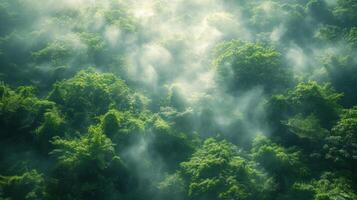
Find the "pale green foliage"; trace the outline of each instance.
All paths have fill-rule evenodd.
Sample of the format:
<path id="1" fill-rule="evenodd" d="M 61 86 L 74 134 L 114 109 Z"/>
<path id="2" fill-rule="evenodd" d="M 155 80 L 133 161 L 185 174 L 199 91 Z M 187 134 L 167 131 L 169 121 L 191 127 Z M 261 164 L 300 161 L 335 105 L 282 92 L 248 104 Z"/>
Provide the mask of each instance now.
<path id="1" fill-rule="evenodd" d="M 355 27 L 350 28 L 352 29 L 344 29 L 338 26 L 330 25 L 326 25 L 321 27 L 317 36 L 320 39 L 325 42 L 335 42 L 342 41 L 348 43 L 350 48 L 356 48 L 357 46 L 357 28 Z"/>
<path id="2" fill-rule="evenodd" d="M 95 53 L 100 51 L 103 50 L 104 47 L 105 49 L 105 45 L 103 39 L 98 35 L 93 33 L 83 32 L 79 34 L 80 39 L 89 47 L 89 51 L 92 53 Z"/>
<path id="3" fill-rule="evenodd" d="M 154 130 L 155 132 L 164 133 L 169 133 L 171 131 L 171 127 L 169 123 L 161 118 L 162 117 L 157 116 L 154 120 L 154 125 L 153 123 Z"/>
<path id="4" fill-rule="evenodd" d="M 131 103 L 133 110 L 132 108 L 132 112 L 136 113 L 140 113 L 148 110 L 149 106 L 151 103 L 151 99 L 150 99 L 144 95 L 138 92 L 136 92 L 132 95 L 131 102 L 133 103 Z"/>
<path id="5" fill-rule="evenodd" d="M 319 30 L 317 37 L 322 40 L 325 41 L 335 42 L 339 40 L 343 34 L 343 30 L 341 30 L 341 28 L 337 26 L 329 25 L 324 25 L 326 26 L 322 26 Z"/>
<path id="6" fill-rule="evenodd" d="M 345 37 L 346 37 L 346 39 L 352 47 L 357 48 L 357 27 L 354 27 L 350 29 L 348 33 L 347 33 Z"/>
<path id="7" fill-rule="evenodd" d="M 74 47 L 69 42 L 63 41 L 58 40 L 50 43 L 42 49 L 32 53 L 32 57 L 39 63 L 46 62 L 50 61 L 53 65 L 58 66 L 65 64 L 72 56 L 76 53 Z"/>
<path id="8" fill-rule="evenodd" d="M 178 110 L 179 111 L 183 111 L 185 108 L 187 103 L 185 98 L 184 97 L 182 90 L 177 86 L 174 85 L 168 88 L 168 93 L 166 98 L 164 102 L 163 101 L 163 106 L 170 106 Z"/>
<path id="9" fill-rule="evenodd" d="M 316 116 L 312 114 L 306 117 L 300 114 L 290 118 L 289 119 L 286 124 L 286 125 L 289 129 L 289 130 L 297 135 L 301 138 L 305 138 L 313 140 L 320 139 L 324 138 L 328 133 L 329 132 L 325 129 L 321 127 L 320 122 L 316 117 Z"/>
<path id="10" fill-rule="evenodd" d="M 123 9 L 112 9 L 114 10 L 106 11 L 104 14 L 105 19 L 108 23 L 116 26 L 128 32 L 133 32 L 137 31 L 137 25 L 134 19 L 127 14 Z"/>
<path id="11" fill-rule="evenodd" d="M 262 2 L 254 3 L 253 4 L 252 9 L 252 13 L 253 15 L 251 19 L 251 23 L 255 26 L 257 26 L 262 29 L 270 29 L 277 25 L 280 21 L 281 23 L 281 16 L 287 14 L 282 10 L 282 5 L 277 2 L 270 0 Z M 271 12 L 273 11 L 280 14 L 273 15 L 269 12 Z"/>
<path id="12" fill-rule="evenodd" d="M 357 8 L 357 2 L 353 0 L 338 0 L 337 6 L 333 9 L 333 13 L 342 25 L 348 26 L 352 26 L 356 25 L 357 15 L 355 11 Z"/>
<path id="13" fill-rule="evenodd" d="M 306 5 L 306 9 L 311 16 L 314 17 L 315 20 L 318 20 L 322 22 L 328 22 L 332 20 L 332 14 L 329 8 L 328 3 L 324 0 L 310 0 Z"/>
<path id="14" fill-rule="evenodd" d="M 180 107 L 180 110 L 177 109 L 173 107 L 167 106 L 169 107 L 162 107 L 160 111 L 160 114 L 165 120 L 170 121 L 171 126 L 176 130 L 180 132 L 191 132 L 193 128 L 193 118 L 194 116 L 193 109 L 191 108 Z M 183 103 L 177 99 L 176 99 L 176 103 L 180 102 Z M 184 104 L 179 104 L 182 105 Z"/>
<path id="15" fill-rule="evenodd" d="M 158 188 L 161 191 L 160 198 L 165 199 L 184 200 L 185 198 L 185 190 L 186 184 L 180 174 L 176 173 L 175 174 L 167 176 L 163 181 L 159 183 Z"/>

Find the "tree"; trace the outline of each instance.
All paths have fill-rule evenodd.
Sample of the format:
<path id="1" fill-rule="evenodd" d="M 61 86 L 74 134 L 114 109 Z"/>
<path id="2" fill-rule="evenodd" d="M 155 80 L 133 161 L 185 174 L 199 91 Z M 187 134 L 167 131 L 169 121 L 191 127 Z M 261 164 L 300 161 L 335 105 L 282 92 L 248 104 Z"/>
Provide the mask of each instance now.
<path id="1" fill-rule="evenodd" d="M 252 146 L 251 152 L 253 157 L 255 161 L 259 163 L 270 173 L 276 178 L 278 179 L 278 183 L 283 185 L 282 187 L 286 186 L 289 181 L 291 184 L 291 179 L 296 178 L 302 175 L 306 175 L 306 170 L 301 161 L 301 153 L 293 149 L 287 149 L 273 142 L 268 138 L 259 134 L 254 140 Z"/>
<path id="2" fill-rule="evenodd" d="M 47 197 L 45 182 L 43 175 L 34 170 L 23 173 L 23 174 L 19 176 L 0 176 L 0 199 L 19 200 L 31 200 L 46 199 Z"/>
<path id="3" fill-rule="evenodd" d="M 262 172 L 258 169 L 255 164 L 243 156 L 241 156 L 238 149 L 234 145 L 224 141 L 218 141 L 214 139 L 207 139 L 204 143 L 202 147 L 197 150 L 192 156 L 189 161 L 181 163 L 181 168 L 179 173 L 183 180 L 186 184 L 185 188 L 188 199 L 218 199 L 222 200 L 235 199 L 265 199 L 267 194 L 272 189 L 271 180 Z M 181 180 L 176 178 L 173 180 Z"/>
<path id="4" fill-rule="evenodd" d="M 342 105 L 349 107 L 356 104 L 357 95 L 357 91 L 353 85 L 357 84 L 357 64 L 354 60 L 353 56 L 349 53 L 342 55 L 331 55 L 326 57 L 324 63 L 325 68 L 328 74 L 328 77 L 333 87 L 338 91 L 345 93 L 341 100 Z"/>
<path id="5" fill-rule="evenodd" d="M 1 135 L 3 139 L 8 138 L 14 138 L 19 139 L 24 141 L 33 139 L 33 135 L 31 133 L 39 124 L 44 113 L 48 110 L 54 108 L 55 103 L 50 101 L 40 99 L 36 97 L 34 93 L 35 89 L 29 86 L 21 86 L 13 90 L 5 84 L 0 83 L 0 126 L 2 130 L 0 135 Z"/>
<path id="6" fill-rule="evenodd" d="M 185 193 L 185 183 L 182 177 L 179 173 L 176 173 L 165 177 L 165 179 L 161 182 L 160 182 L 158 186 L 159 192 L 159 199 L 168 199 L 168 198 L 176 200 L 185 200 L 187 199 L 187 195 Z"/>
<path id="7" fill-rule="evenodd" d="M 44 118 L 42 123 L 35 131 L 35 138 L 36 140 L 39 144 L 42 151 L 46 152 L 46 154 L 48 153 L 52 146 L 50 142 L 51 139 L 56 136 L 64 136 L 66 131 L 66 123 L 64 118 L 60 112 L 55 108 L 51 109 L 44 113 L 43 119 Z"/>
<path id="8" fill-rule="evenodd" d="M 218 75 L 217 80 L 219 84 L 229 91 L 233 93 L 244 90 L 249 90 L 258 87 L 263 87 L 268 93 L 283 89 L 290 85 L 291 75 L 288 68 L 283 65 L 282 62 L 280 53 L 271 47 L 258 43 L 248 43 L 234 40 L 232 41 L 223 43 L 218 48 L 216 53 L 217 57 L 215 61 L 215 65 Z"/>
<path id="9" fill-rule="evenodd" d="M 91 69 L 77 72 L 73 78 L 56 83 L 48 98 L 49 99 L 57 103 L 68 119 L 70 119 L 70 125 L 75 128 L 79 128 L 81 131 L 86 126 L 93 122 L 95 116 L 98 116 L 106 113 L 111 108 L 115 108 L 119 110 L 128 110 L 132 109 L 132 103 L 131 92 L 125 82 L 109 73 L 98 73 Z"/>
<path id="10" fill-rule="evenodd" d="M 357 48 L 357 27 L 355 27 L 351 28 L 348 32 L 349 33 L 346 33 L 345 37 L 348 42 L 351 46 L 353 48 Z"/>
<path id="11" fill-rule="evenodd" d="M 149 150 L 151 152 L 155 155 L 159 155 L 165 163 L 169 171 L 172 171 L 178 169 L 180 163 L 189 158 L 196 148 L 199 143 L 199 139 L 197 133 L 189 133 L 181 132 L 172 126 L 172 123 L 167 122 L 158 115 L 154 115 L 151 119 L 149 123 L 149 132 L 151 132 L 152 140 L 150 143 Z"/>
<path id="12" fill-rule="evenodd" d="M 315 129 L 323 128 L 329 130 L 338 119 L 342 107 L 337 103 L 343 94 L 337 93 L 329 84 L 321 85 L 313 81 L 304 83 L 299 83 L 296 87 L 281 95 L 276 95 L 271 98 L 267 104 L 268 118 L 269 122 L 273 128 L 276 127 L 274 134 L 278 134 L 279 137 L 284 138 L 287 142 L 292 141 L 287 137 L 291 137 L 291 134 L 287 133 L 286 128 L 292 128 L 295 123 L 304 122 L 298 119 L 306 118 L 310 116 L 310 119 L 314 118 L 314 120 L 308 122 L 310 126 L 314 125 Z M 306 121 L 305 119 L 305 125 L 308 125 Z"/>
<path id="13" fill-rule="evenodd" d="M 314 35 L 314 30 L 309 19 L 309 18 L 306 17 L 308 14 L 304 6 L 300 4 L 296 3 L 292 3 L 283 5 L 284 10 L 288 13 L 288 14 L 284 20 L 284 26 L 286 31 L 282 37 L 282 41 L 289 42 L 287 43 L 293 42 L 301 46 L 305 46 L 310 44 Z"/>
<path id="14" fill-rule="evenodd" d="M 320 39 L 325 42 L 336 42 L 340 40 L 343 34 L 343 30 L 339 27 L 334 25 L 324 25 L 319 29 L 317 37 Z"/>
<path id="15" fill-rule="evenodd" d="M 251 7 L 252 12 L 252 16 L 250 18 L 250 22 L 260 30 L 265 31 L 270 31 L 281 23 L 283 18 L 280 17 L 287 15 L 286 14 L 283 10 L 281 5 L 277 2 L 273 1 L 266 1 L 262 3 L 263 2 L 256 1 L 258 2 L 248 2 L 253 5 Z M 275 14 L 270 13 L 274 10 Z"/>
<path id="16" fill-rule="evenodd" d="M 133 33 L 133 32 L 137 31 L 138 27 L 137 28 L 137 23 L 133 17 L 128 14 L 123 8 L 123 5 L 119 5 L 121 4 L 118 2 L 112 2 L 112 9 L 107 11 L 104 13 L 104 17 L 107 23 L 113 25 L 118 26 L 116 27 L 120 28 L 129 33 Z"/>
<path id="17" fill-rule="evenodd" d="M 345 110 L 341 115 L 340 119 L 337 123 L 332 129 L 331 134 L 326 138 L 326 142 L 324 148 L 326 153 L 325 158 L 332 161 L 340 168 L 353 170 L 357 163 L 357 107 L 353 107 L 353 108 Z"/>
<path id="18" fill-rule="evenodd" d="M 301 83 L 296 86 L 295 89 L 289 92 L 288 97 L 291 104 L 296 113 L 300 112 L 305 115 L 311 114 L 315 114 L 320 121 L 323 127 L 329 128 L 335 123 L 338 118 L 339 113 L 341 106 L 337 102 L 342 96 L 342 94 L 338 93 L 328 84 L 320 85 L 315 82 L 309 82 L 305 83 Z"/>
<path id="19" fill-rule="evenodd" d="M 331 12 L 328 7 L 327 3 L 323 0 L 311 0 L 306 4 L 306 8 L 308 12 L 308 13 L 318 21 L 324 23 L 329 23 L 333 22 L 333 17 Z"/>
<path id="20" fill-rule="evenodd" d="M 339 22 L 340 25 L 343 26 L 347 27 L 356 26 L 357 16 L 356 12 L 355 11 L 357 8 L 357 2 L 353 0 L 338 0 L 337 3 L 337 7 L 336 5 L 333 9 L 333 13 Z"/>
<path id="21" fill-rule="evenodd" d="M 320 122 L 316 117 L 314 114 L 312 114 L 306 117 L 300 114 L 296 115 L 296 116 L 289 118 L 286 124 L 286 125 L 291 132 L 292 132 L 300 138 L 305 138 L 311 140 L 322 140 L 329 132 L 325 129 L 321 127 Z"/>
<path id="22" fill-rule="evenodd" d="M 142 135 L 146 130 L 146 124 L 144 120 L 140 116 L 136 116 L 129 112 L 121 112 L 115 109 L 111 109 L 104 115 L 100 117 L 100 122 L 101 120 L 100 126 L 104 133 L 119 145 L 119 149 L 124 149 L 135 143 Z"/>
<path id="23" fill-rule="evenodd" d="M 72 60 L 70 59 L 80 56 L 76 53 L 78 53 L 78 48 L 77 51 L 71 42 L 72 41 L 63 41 L 57 40 L 59 41 L 55 41 L 48 44 L 43 48 L 37 51 L 32 53 L 32 57 L 36 62 L 40 64 L 44 63 L 49 62 L 54 66 L 61 66 L 66 64 Z"/>
<path id="24" fill-rule="evenodd" d="M 121 198 L 121 192 L 126 191 L 130 182 L 127 170 L 121 159 L 115 154 L 114 143 L 101 132 L 99 128 L 91 127 L 88 133 L 76 139 L 62 139 L 58 137 L 53 140 L 53 144 L 56 148 L 50 153 L 58 160 L 57 165 L 54 171 L 54 180 L 50 185 L 50 193 L 54 198 L 57 195 L 64 199 L 104 199 Z"/>
<path id="25" fill-rule="evenodd" d="M 354 192 L 351 185 L 351 181 L 345 178 L 339 177 L 335 174 L 329 172 L 325 172 L 320 178 L 316 180 L 312 180 L 311 182 L 296 182 L 290 189 L 287 193 L 278 196 L 277 200 L 293 200 L 297 199 L 316 200 L 333 200 L 337 199 L 346 200 L 354 200 L 357 196 Z"/>

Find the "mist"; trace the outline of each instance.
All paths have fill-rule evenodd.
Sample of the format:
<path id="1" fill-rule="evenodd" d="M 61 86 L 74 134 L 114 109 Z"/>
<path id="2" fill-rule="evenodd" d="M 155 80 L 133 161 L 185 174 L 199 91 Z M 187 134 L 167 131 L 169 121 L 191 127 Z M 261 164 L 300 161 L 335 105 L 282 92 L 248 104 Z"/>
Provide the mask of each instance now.
<path id="1" fill-rule="evenodd" d="M 321 195 L 330 200 L 345 193 L 346 199 L 354 199 L 356 195 L 356 176 L 353 169 L 356 163 L 356 105 L 357 61 L 354 57 L 357 46 L 356 2 L 348 0 L 252 0 L 62 0 L 0 0 L 0 137 L 0 199 L 193 199 L 261 199 L 265 200 L 296 199 L 319 199 Z M 328 181 L 330 186 L 319 186 Z"/>

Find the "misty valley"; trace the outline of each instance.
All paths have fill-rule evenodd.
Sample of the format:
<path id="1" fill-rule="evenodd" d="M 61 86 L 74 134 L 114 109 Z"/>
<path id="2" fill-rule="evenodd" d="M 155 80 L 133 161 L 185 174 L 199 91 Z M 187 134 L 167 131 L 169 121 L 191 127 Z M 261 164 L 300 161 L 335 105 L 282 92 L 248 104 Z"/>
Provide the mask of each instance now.
<path id="1" fill-rule="evenodd" d="M 357 0 L 60 0 L 0 0 L 0 200 L 314 200 L 357 200 Z"/>

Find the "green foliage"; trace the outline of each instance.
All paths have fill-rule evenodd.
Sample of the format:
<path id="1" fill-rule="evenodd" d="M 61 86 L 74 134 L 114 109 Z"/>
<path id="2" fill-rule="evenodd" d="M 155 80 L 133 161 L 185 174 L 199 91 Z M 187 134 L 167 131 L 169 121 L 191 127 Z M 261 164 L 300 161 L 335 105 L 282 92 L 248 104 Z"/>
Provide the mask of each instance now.
<path id="1" fill-rule="evenodd" d="M 73 46 L 69 43 L 64 41 L 54 41 L 42 49 L 32 53 L 32 57 L 34 58 L 36 62 L 41 63 L 47 62 L 50 61 L 53 65 L 58 66 L 60 66 L 66 64 L 76 52 L 73 50 L 75 50 Z"/>
<path id="2" fill-rule="evenodd" d="M 34 170 L 23 173 L 23 174 L 19 176 L 0 176 L 0 199 L 13 200 L 31 200 L 46 199 L 47 193 L 46 195 L 46 190 L 45 181 L 43 175 Z"/>
<path id="3" fill-rule="evenodd" d="M 320 122 L 313 114 L 306 117 L 300 114 L 299 114 L 295 116 L 291 118 L 290 117 L 286 124 L 291 132 L 292 132 L 297 135 L 301 138 L 308 138 L 306 139 L 316 140 L 324 138 L 328 133 L 329 132 L 325 129 L 321 127 Z"/>
<path id="4" fill-rule="evenodd" d="M 107 11 L 104 13 L 104 17 L 108 24 L 114 25 L 128 32 L 133 32 L 137 31 L 137 22 L 130 16 L 128 14 L 123 8 L 117 7 L 118 8 Z"/>
<path id="5" fill-rule="evenodd" d="M 111 109 L 104 115 L 100 117 L 101 121 L 100 126 L 104 133 L 115 141 L 119 145 L 118 149 L 124 149 L 135 143 L 145 131 L 145 121 L 139 117 L 129 112 L 121 112 L 117 110 Z"/>
<path id="6" fill-rule="evenodd" d="M 195 149 L 199 143 L 198 134 L 190 134 L 176 131 L 176 129 L 172 127 L 169 123 L 158 116 L 154 116 L 151 120 L 150 125 L 151 126 L 150 130 L 153 134 L 153 140 L 150 146 L 153 152 L 158 154 L 164 159 L 168 166 L 168 168 L 172 170 L 177 168 L 178 164 L 183 161 L 188 159 Z"/>
<path id="7" fill-rule="evenodd" d="M 297 199 L 318 200 L 333 200 L 337 199 L 346 200 L 352 200 L 357 198 L 357 196 L 352 189 L 351 182 L 345 178 L 339 177 L 334 174 L 330 173 L 324 173 L 320 179 L 312 181 L 308 183 L 299 182 L 295 183 L 287 194 L 279 196 L 278 200 L 282 199 L 286 200 L 287 199 Z"/>
<path id="8" fill-rule="evenodd" d="M 327 1 L 321 0 L 311 0 L 307 3 L 306 7 L 308 11 L 308 13 L 312 15 L 315 19 L 321 22 L 331 22 L 331 21 L 333 17 L 331 11 L 330 11 L 326 2 Z"/>
<path id="9" fill-rule="evenodd" d="M 323 125 L 332 124 L 337 117 L 340 107 L 336 102 L 341 98 L 341 94 L 337 93 L 328 85 L 320 85 L 315 82 L 309 82 L 307 83 L 302 83 L 298 84 L 294 90 L 289 92 L 289 98 L 291 102 L 295 107 L 294 109 L 298 110 L 302 110 L 303 113 L 312 113 L 316 115 Z"/>
<path id="10" fill-rule="evenodd" d="M 78 34 L 78 35 L 80 39 L 84 44 L 86 48 L 86 54 L 91 61 L 97 65 L 101 65 L 108 62 L 108 60 L 106 60 L 106 54 L 110 53 L 109 52 L 108 49 L 108 45 L 104 40 L 104 38 L 98 33 L 82 32 Z"/>
<path id="11" fill-rule="evenodd" d="M 298 145 L 307 151 L 317 150 L 322 147 L 324 137 L 327 136 L 329 131 L 337 121 L 342 108 L 342 106 L 337 103 L 342 96 L 342 94 L 335 92 L 329 84 L 322 85 L 311 81 L 304 83 L 300 83 L 294 88 L 281 95 L 276 95 L 271 98 L 267 104 L 267 118 L 269 123 L 274 129 L 273 135 L 275 139 L 278 139 L 280 143 L 290 146 L 293 145 Z"/>
<path id="12" fill-rule="evenodd" d="M 341 98 L 341 103 L 345 106 L 352 106 L 356 104 L 357 92 L 355 88 L 350 86 L 357 84 L 357 65 L 353 58 L 353 56 L 348 53 L 341 55 L 330 55 L 326 57 L 324 63 L 330 80 L 333 87 L 337 90 L 344 93 L 342 100 Z"/>
<path id="13" fill-rule="evenodd" d="M 300 152 L 292 149 L 286 149 L 279 145 L 274 143 L 269 139 L 264 136 L 259 135 L 254 139 L 252 147 L 252 155 L 255 160 L 259 163 L 268 171 L 278 177 L 284 176 L 286 177 L 300 175 L 304 175 L 305 170 L 300 159 Z"/>
<path id="14" fill-rule="evenodd" d="M 302 5 L 297 3 L 294 3 L 290 4 L 286 4 L 283 6 L 285 10 L 288 14 L 286 17 L 284 25 L 285 25 L 286 31 L 284 35 L 283 34 L 283 39 L 287 41 L 292 41 L 298 44 L 303 45 L 310 41 L 309 38 L 313 37 L 313 31 L 306 17 L 308 14 L 305 9 L 304 5 Z"/>
<path id="15" fill-rule="evenodd" d="M 3 138 L 14 137 L 22 137 L 22 139 L 28 139 L 32 137 L 28 132 L 32 130 L 39 125 L 40 120 L 45 112 L 49 109 L 54 108 L 54 103 L 46 100 L 42 100 L 36 97 L 34 93 L 34 88 L 29 86 L 21 86 L 13 90 L 6 85 L 2 83 L 0 85 L 0 126 L 2 130 L 1 134 Z"/>
<path id="16" fill-rule="evenodd" d="M 14 28 L 18 28 L 27 27 L 28 23 L 30 23 L 32 19 L 36 19 L 38 13 L 32 12 L 28 12 L 26 2 L 19 0 L 2 0 L 0 3 L 0 17 L 2 30 L 1 28 L 0 32 L 0 36 L 5 35 L 13 31 Z"/>
<path id="17" fill-rule="evenodd" d="M 357 27 L 354 27 L 350 29 L 348 33 L 347 33 L 345 37 L 346 37 L 346 39 L 353 48 L 357 48 Z"/>
<path id="18" fill-rule="evenodd" d="M 160 199 L 167 199 L 169 198 L 175 200 L 182 200 L 186 199 L 185 196 L 185 183 L 183 179 L 180 174 L 176 173 L 175 174 L 167 176 L 163 181 L 159 183 L 158 188 L 161 193 L 160 194 Z"/>
<path id="19" fill-rule="evenodd" d="M 102 127 L 103 131 L 106 135 L 111 136 L 117 132 L 118 130 L 119 132 L 119 119 L 123 120 L 122 114 L 117 111 L 113 110 L 111 110 L 109 111 L 104 116 L 102 122 Z"/>
<path id="20" fill-rule="evenodd" d="M 280 14 L 284 14 L 281 6 L 282 5 L 277 2 L 273 1 L 266 1 L 263 3 L 259 2 L 255 3 L 252 9 L 253 16 L 251 18 L 251 23 L 254 25 L 260 27 L 258 28 L 270 29 L 277 25 L 278 25 L 281 20 L 279 19 L 279 15 L 272 15 L 271 16 L 270 11 L 274 10 L 276 12 Z"/>
<path id="21" fill-rule="evenodd" d="M 266 177 L 262 172 L 258 170 L 254 164 L 245 158 L 239 155 L 238 149 L 233 145 L 225 141 L 220 142 L 213 139 L 209 139 L 204 142 L 203 146 L 194 153 L 189 161 L 181 163 L 181 172 L 188 185 L 187 191 L 190 199 L 263 199 L 263 192 L 266 192 L 271 186 L 271 180 Z"/>
<path id="22" fill-rule="evenodd" d="M 44 113 L 44 118 L 43 122 L 35 131 L 35 136 L 36 140 L 40 143 L 41 149 L 47 151 L 50 147 L 50 143 L 49 141 L 53 138 L 51 137 L 60 136 L 64 136 L 66 129 L 66 124 L 65 120 L 61 114 L 58 110 L 54 108 L 54 109 L 48 111 Z"/>
<path id="23" fill-rule="evenodd" d="M 286 149 L 279 145 L 274 143 L 269 139 L 264 136 L 258 136 L 253 140 L 252 151 L 252 155 L 255 160 L 274 177 L 278 185 L 277 191 L 283 191 L 290 187 L 294 180 L 303 177 L 307 175 L 307 170 L 301 160 L 301 153 L 293 149 Z"/>
<path id="24" fill-rule="evenodd" d="M 55 138 L 52 143 L 56 148 L 50 153 L 58 159 L 57 167 L 54 172 L 54 177 L 56 180 L 50 186 L 51 195 L 54 197 L 57 195 L 62 195 L 64 199 L 96 199 L 101 198 L 108 199 L 117 198 L 120 196 L 120 192 L 125 190 L 127 178 L 126 169 L 120 158 L 115 153 L 114 145 L 111 140 L 104 135 L 98 128 L 92 127 L 88 129 L 88 133 L 76 139 L 67 139 Z"/>
<path id="25" fill-rule="evenodd" d="M 172 107 L 161 107 L 160 114 L 162 117 L 162 118 L 171 122 L 171 126 L 176 130 L 180 132 L 188 132 L 186 133 L 193 131 L 194 127 L 194 123 L 193 122 L 194 118 L 193 114 L 194 114 L 192 109 L 190 108 L 188 108 L 185 110 L 180 111 Z"/>
<path id="26" fill-rule="evenodd" d="M 199 200 L 356 200 L 357 132 L 357 60 L 355 56 L 357 48 L 357 4 L 355 0 L 225 0 L 221 1 L 199 0 L 156 0 L 140 1 L 108 0 L 96 1 L 0 0 L 0 200 L 32 199 L 70 200 L 115 199 L 144 200 L 148 199 Z M 269 135 L 256 137 L 256 133 L 263 131 Z M 217 139 L 207 138 L 215 134 Z M 208 66 L 213 61 L 213 69 Z"/>
<path id="27" fill-rule="evenodd" d="M 55 84 L 53 89 L 48 98 L 58 104 L 64 112 L 64 113 L 71 121 L 71 125 L 76 128 L 84 127 L 92 122 L 95 116 L 101 115 L 108 111 L 111 108 L 116 108 L 120 110 L 128 110 L 132 109 L 131 104 L 131 93 L 125 82 L 117 78 L 112 74 L 99 73 L 92 70 L 87 70 L 85 71 L 80 71 L 77 75 L 70 79 L 59 82 Z"/>
<path id="28" fill-rule="evenodd" d="M 346 26 L 356 26 L 357 16 L 356 12 L 355 11 L 357 8 L 357 2 L 353 0 L 338 0 L 337 2 L 337 6 L 333 9 L 333 13 L 339 21 L 340 24 Z"/>
<path id="29" fill-rule="evenodd" d="M 306 83 L 299 83 L 295 88 L 288 91 L 285 96 L 275 97 L 272 100 L 271 105 L 279 103 L 273 101 L 280 101 L 279 105 L 284 104 L 286 105 L 282 108 L 286 108 L 286 110 L 282 110 L 282 112 L 286 112 L 284 116 L 293 116 L 298 114 L 302 114 L 304 116 L 314 115 L 320 122 L 323 128 L 329 128 L 337 121 L 338 117 L 341 107 L 337 102 L 342 96 L 342 94 L 336 92 L 329 84 L 321 85 L 316 82 L 311 81 Z M 280 109 L 277 106 L 276 109 Z"/>
<path id="30" fill-rule="evenodd" d="M 341 115 L 340 119 L 334 127 L 332 128 L 331 135 L 326 138 L 326 143 L 324 147 L 326 154 L 326 159 L 331 160 L 336 163 L 340 167 L 353 169 L 357 162 L 357 108 L 353 106 L 353 108 L 345 110 Z"/>
<path id="31" fill-rule="evenodd" d="M 104 46 L 105 46 L 104 43 L 99 35 L 96 34 L 83 32 L 79 35 L 81 39 L 88 47 L 90 52 L 94 52 L 92 53 L 94 54 L 99 51 L 103 50 Z"/>
<path id="32" fill-rule="evenodd" d="M 322 26 L 319 30 L 318 35 L 317 37 L 323 41 L 336 42 L 340 39 L 343 34 L 343 30 L 341 30 L 341 28 L 337 26 L 331 25 L 324 25 L 326 26 Z"/>
<path id="33" fill-rule="evenodd" d="M 55 155 L 58 159 L 60 165 L 67 166 L 71 168 L 75 168 L 80 167 L 94 161 L 97 166 L 101 169 L 107 168 L 114 156 L 114 146 L 109 138 L 108 138 L 98 130 L 94 128 L 90 128 L 88 134 L 84 135 L 79 139 L 69 140 L 58 138 L 58 137 L 53 140 L 53 144 L 57 147 L 51 154 Z"/>
<path id="34" fill-rule="evenodd" d="M 178 86 L 177 86 L 174 85 L 169 88 L 168 89 L 168 93 L 166 98 L 163 103 L 163 106 L 170 106 L 174 108 L 179 111 L 184 111 L 186 107 L 187 103 L 182 92 Z"/>
<path id="35" fill-rule="evenodd" d="M 218 47 L 217 53 L 217 57 L 215 61 L 215 65 L 217 69 L 218 77 L 218 82 L 222 85 L 227 88 L 228 91 L 234 92 L 242 90 L 248 90 L 261 86 L 268 92 L 272 92 L 281 89 L 286 88 L 291 80 L 288 68 L 282 65 L 281 54 L 271 47 L 256 43 L 247 43 L 235 40 L 224 43 Z"/>
<path id="36" fill-rule="evenodd" d="M 324 42 L 337 42 L 341 41 L 349 44 L 348 47 L 354 50 L 357 46 L 357 28 L 353 27 L 349 29 L 345 28 L 342 28 L 338 26 L 332 25 L 325 25 L 320 28 L 318 33 L 317 38 L 321 39 Z"/>

